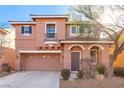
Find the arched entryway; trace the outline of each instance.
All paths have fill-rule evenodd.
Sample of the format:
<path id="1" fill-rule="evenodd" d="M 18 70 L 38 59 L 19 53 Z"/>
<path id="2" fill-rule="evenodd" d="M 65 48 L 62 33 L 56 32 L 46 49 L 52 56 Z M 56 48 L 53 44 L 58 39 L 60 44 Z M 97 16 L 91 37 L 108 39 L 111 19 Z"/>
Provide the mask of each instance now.
<path id="1" fill-rule="evenodd" d="M 90 55 L 92 60 L 92 64 L 95 65 L 97 65 L 101 63 L 101 54 L 103 49 L 104 51 L 104 48 L 100 45 L 94 45 L 96 44 L 92 45 L 88 48 L 90 51 Z"/>
<path id="2" fill-rule="evenodd" d="M 80 64 L 82 52 L 84 48 L 82 47 L 84 46 L 78 45 L 73 45 L 69 47 L 69 49 L 71 53 L 71 71 L 78 71 L 80 68 Z"/>
<path id="3" fill-rule="evenodd" d="M 93 46 L 90 50 L 90 55 L 92 60 L 92 64 L 96 65 L 99 61 L 99 47 Z"/>

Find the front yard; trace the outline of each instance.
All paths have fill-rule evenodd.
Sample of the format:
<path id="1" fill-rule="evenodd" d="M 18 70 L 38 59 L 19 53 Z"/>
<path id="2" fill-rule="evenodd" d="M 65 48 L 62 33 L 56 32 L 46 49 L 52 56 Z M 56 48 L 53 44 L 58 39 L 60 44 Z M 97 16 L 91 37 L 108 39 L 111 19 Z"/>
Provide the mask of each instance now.
<path id="1" fill-rule="evenodd" d="M 64 81 L 66 80 L 60 80 L 60 88 L 124 88 L 124 78 L 120 77 L 114 77 L 116 76 L 112 77 L 111 79 L 107 78 L 102 79 L 104 80 L 89 79 L 84 79 L 70 80 Z"/>

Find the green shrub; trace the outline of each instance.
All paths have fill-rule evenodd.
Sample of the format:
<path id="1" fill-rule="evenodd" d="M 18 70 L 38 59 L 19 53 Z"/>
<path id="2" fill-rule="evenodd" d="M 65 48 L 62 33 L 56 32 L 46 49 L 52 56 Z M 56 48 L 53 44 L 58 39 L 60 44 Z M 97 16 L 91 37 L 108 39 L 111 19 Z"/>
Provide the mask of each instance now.
<path id="1" fill-rule="evenodd" d="M 79 70 L 77 74 L 77 77 L 80 79 L 82 79 L 84 74 L 82 70 Z"/>
<path id="2" fill-rule="evenodd" d="M 114 73 L 117 77 L 118 76 L 124 77 L 124 68 L 114 68 Z"/>
<path id="3" fill-rule="evenodd" d="M 62 76 L 64 80 L 68 80 L 70 76 L 70 70 L 68 69 L 63 69 L 61 72 L 61 76 Z"/>
<path id="4" fill-rule="evenodd" d="M 104 76 L 105 72 L 106 69 L 104 65 L 100 65 L 97 69 L 99 74 L 103 74 Z"/>
<path id="5" fill-rule="evenodd" d="M 11 69 L 12 69 L 10 64 L 8 63 L 4 63 L 1 65 L 1 69 L 6 72 L 10 73 Z"/>

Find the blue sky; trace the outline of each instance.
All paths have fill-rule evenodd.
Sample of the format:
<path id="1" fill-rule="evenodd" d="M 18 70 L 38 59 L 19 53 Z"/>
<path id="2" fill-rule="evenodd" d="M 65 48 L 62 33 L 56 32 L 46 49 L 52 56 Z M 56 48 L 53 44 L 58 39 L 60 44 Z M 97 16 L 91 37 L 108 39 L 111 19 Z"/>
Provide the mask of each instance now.
<path id="1" fill-rule="evenodd" d="M 55 5 L 57 6 L 53 5 L 35 5 L 37 6 L 33 5 L 20 6 L 16 5 L 17 6 L 11 5 L 6 6 L 8 5 L 0 5 L 0 23 L 5 24 L 7 25 L 8 23 L 8 21 L 13 20 L 31 20 L 31 17 L 28 15 L 33 14 L 64 14 L 68 13 L 68 10 L 69 6 Z"/>

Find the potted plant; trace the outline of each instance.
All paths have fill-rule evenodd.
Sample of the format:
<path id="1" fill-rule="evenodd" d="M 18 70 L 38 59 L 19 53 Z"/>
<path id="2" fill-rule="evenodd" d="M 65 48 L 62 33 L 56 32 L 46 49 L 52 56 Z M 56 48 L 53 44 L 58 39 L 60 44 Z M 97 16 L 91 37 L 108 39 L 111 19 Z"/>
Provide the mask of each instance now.
<path id="1" fill-rule="evenodd" d="M 70 70 L 68 69 L 63 69 L 61 72 L 61 76 L 62 76 L 64 80 L 68 80 L 70 76 Z"/>
<path id="2" fill-rule="evenodd" d="M 80 79 L 82 79 L 84 75 L 84 74 L 82 70 L 78 70 L 77 77 Z"/>
<path id="3" fill-rule="evenodd" d="M 96 79 L 102 80 L 104 77 L 105 71 L 106 69 L 104 65 L 100 65 L 99 67 L 98 65 L 97 72 L 98 70 L 98 75 L 96 75 Z"/>

